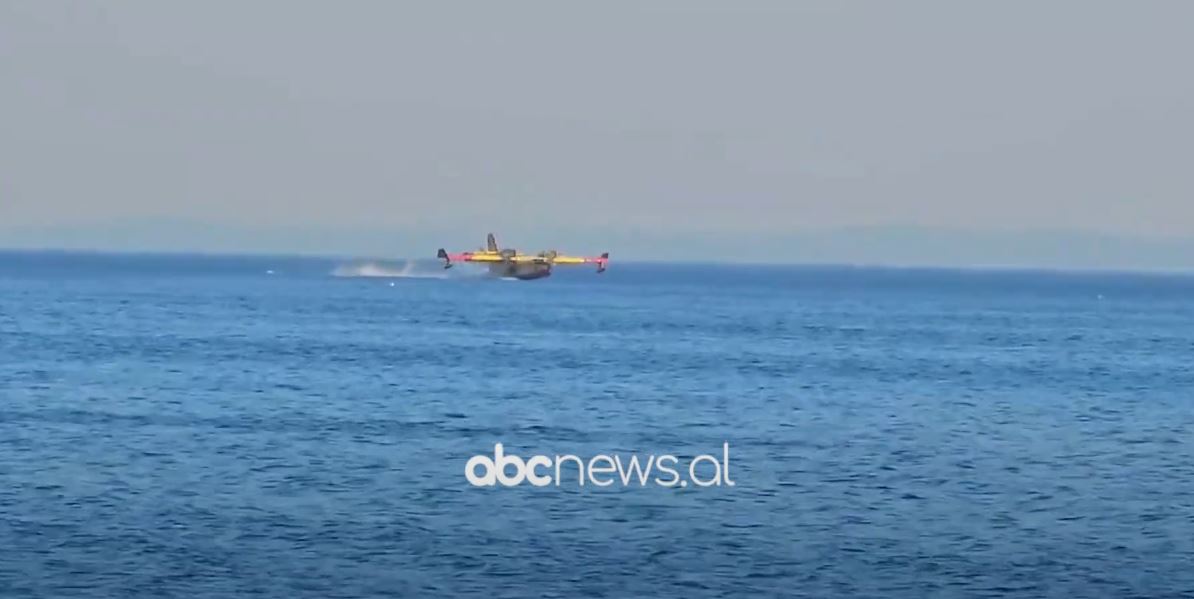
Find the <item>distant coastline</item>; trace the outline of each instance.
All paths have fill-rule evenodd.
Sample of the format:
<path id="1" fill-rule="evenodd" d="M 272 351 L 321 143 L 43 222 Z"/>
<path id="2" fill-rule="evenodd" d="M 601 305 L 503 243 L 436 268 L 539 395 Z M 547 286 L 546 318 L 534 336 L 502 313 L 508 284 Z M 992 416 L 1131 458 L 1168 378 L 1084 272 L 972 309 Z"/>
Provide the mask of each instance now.
<path id="1" fill-rule="evenodd" d="M 128 250 L 99 248 L 21 247 L 0 247 L 0 276 L 5 272 L 4 262 L 14 258 L 38 259 L 67 263 L 104 262 L 205 262 L 226 264 L 245 262 L 264 265 L 277 264 L 303 264 L 333 269 L 347 265 L 369 263 L 409 264 L 416 263 L 439 267 L 440 262 L 433 257 L 337 254 L 310 252 L 263 252 L 220 250 Z M 619 262 L 619 267 L 635 269 L 646 268 L 667 268 L 686 270 L 706 268 L 790 271 L 832 271 L 952 273 L 1028 274 L 1079 275 L 1126 275 L 1194 277 L 1194 267 L 1123 267 L 974 264 L 963 265 L 823 262 L 775 262 L 719 260 L 653 260 L 628 258 Z"/>
<path id="2" fill-rule="evenodd" d="M 1194 272 L 1194 237 L 1145 237 L 1096 232 L 1057 230 L 1009 231 L 887 226 L 788 231 L 666 231 L 629 228 L 570 228 L 521 225 L 505 234 L 510 241 L 526 247 L 554 247 L 566 244 L 577 251 L 609 251 L 621 262 L 820 265 L 907 268 L 937 268 L 1141 272 Z M 326 257 L 338 259 L 415 259 L 434 256 L 434 248 L 477 237 L 472 227 L 457 226 L 428 229 L 259 227 L 165 220 L 146 220 L 82 227 L 0 228 L 0 249 L 112 253 Z"/>

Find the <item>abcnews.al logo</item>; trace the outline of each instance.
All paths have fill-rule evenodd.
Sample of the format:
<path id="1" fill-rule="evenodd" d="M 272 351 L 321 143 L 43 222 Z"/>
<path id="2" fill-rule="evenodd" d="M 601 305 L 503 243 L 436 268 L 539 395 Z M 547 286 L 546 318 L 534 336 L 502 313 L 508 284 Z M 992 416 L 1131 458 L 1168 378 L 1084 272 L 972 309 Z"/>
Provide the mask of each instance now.
<path id="1" fill-rule="evenodd" d="M 472 456 L 465 465 L 465 477 L 471 485 L 481 487 L 499 486 L 512 487 L 526 483 L 539 487 L 565 484 L 590 485 L 600 487 L 619 485 L 624 486 L 699 487 L 734 486 L 735 482 L 730 478 L 730 446 L 725 442 L 720 455 L 702 454 L 683 460 L 672 454 L 622 455 L 598 454 L 585 459 L 575 455 L 547 455 L 539 454 L 523 457 L 507 452 L 502 443 L 495 443 L 492 454 L 480 454 Z"/>

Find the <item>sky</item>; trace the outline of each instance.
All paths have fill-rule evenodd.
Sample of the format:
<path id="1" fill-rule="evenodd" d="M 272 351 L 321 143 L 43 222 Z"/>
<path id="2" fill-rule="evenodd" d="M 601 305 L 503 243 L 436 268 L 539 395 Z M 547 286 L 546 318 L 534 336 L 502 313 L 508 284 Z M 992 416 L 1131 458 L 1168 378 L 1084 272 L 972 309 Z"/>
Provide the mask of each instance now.
<path id="1" fill-rule="evenodd" d="M 433 257 L 435 248 L 475 249 L 488 231 L 525 250 L 607 251 L 629 259 L 1194 268 L 1194 52 L 1194 3 L 1182 1 L 809 1 L 483 2 L 127 1 L 108 3 L 0 0 L 0 246 L 128 250 L 285 252 Z"/>

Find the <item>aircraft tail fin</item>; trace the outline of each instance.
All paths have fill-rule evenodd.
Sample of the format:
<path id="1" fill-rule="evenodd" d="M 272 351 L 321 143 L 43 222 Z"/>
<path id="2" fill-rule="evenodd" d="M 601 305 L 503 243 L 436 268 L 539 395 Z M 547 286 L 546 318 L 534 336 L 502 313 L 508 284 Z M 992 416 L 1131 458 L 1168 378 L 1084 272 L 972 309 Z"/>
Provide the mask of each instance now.
<path id="1" fill-rule="evenodd" d="M 445 261 L 444 268 L 446 269 L 452 266 L 451 258 L 444 248 L 440 248 L 437 254 L 437 258 Z"/>
<path id="2" fill-rule="evenodd" d="M 492 233 L 489 233 L 487 237 L 487 250 L 491 252 L 497 252 L 498 248 L 495 237 Z"/>

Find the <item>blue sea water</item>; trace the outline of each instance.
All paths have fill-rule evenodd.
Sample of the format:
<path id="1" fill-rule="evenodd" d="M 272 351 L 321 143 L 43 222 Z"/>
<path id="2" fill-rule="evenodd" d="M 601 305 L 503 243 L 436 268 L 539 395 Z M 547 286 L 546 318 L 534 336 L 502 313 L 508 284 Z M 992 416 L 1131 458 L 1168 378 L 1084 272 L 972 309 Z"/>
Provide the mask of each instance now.
<path id="1" fill-rule="evenodd" d="M 615 264 L 602 276 L 580 268 L 532 283 L 496 280 L 428 265 L 347 265 L 325 259 L 0 252 L 0 596 L 7 597 L 1115 597 L 1176 597 L 1194 595 L 1194 278 L 1181 275 Z M 515 454 L 719 454 L 728 442 L 733 486 L 666 488 L 656 485 L 471 487 L 464 463 L 499 442 Z"/>

